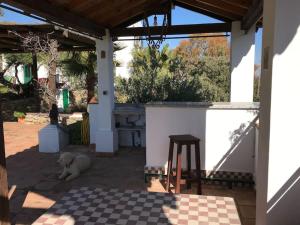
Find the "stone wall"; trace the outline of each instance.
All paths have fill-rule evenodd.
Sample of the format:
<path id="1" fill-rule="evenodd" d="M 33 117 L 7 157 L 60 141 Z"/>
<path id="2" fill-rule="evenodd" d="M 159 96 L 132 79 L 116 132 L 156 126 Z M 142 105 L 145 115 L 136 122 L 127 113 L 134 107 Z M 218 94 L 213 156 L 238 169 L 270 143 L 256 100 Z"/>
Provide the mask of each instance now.
<path id="1" fill-rule="evenodd" d="M 25 123 L 32 124 L 46 124 L 50 122 L 49 116 L 48 113 L 27 113 L 25 119 Z"/>
<path id="2" fill-rule="evenodd" d="M 35 98 L 23 98 L 25 99 L 11 100 L 3 99 L 2 102 L 2 112 L 3 120 L 6 121 L 16 121 L 17 119 L 13 116 L 14 112 L 14 111 L 29 112 L 38 112 L 38 107 L 39 109 L 37 102 Z"/>
<path id="3" fill-rule="evenodd" d="M 32 124 L 46 124 L 50 122 L 49 115 L 48 113 L 28 113 L 26 114 L 25 123 Z M 61 120 L 64 118 L 66 118 L 66 125 L 72 124 L 82 120 L 82 114 L 80 113 L 74 113 L 72 114 L 59 114 L 60 120 Z"/>

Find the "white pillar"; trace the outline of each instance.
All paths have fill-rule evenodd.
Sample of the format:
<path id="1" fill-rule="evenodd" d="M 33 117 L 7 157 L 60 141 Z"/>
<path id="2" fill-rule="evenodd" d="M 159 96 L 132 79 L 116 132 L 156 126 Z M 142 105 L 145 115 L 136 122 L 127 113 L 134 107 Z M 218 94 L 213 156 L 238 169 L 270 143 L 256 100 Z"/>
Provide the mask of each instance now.
<path id="1" fill-rule="evenodd" d="M 117 140 L 117 133 L 115 129 L 115 121 L 114 117 L 113 112 L 115 106 L 114 101 L 114 75 L 113 52 L 113 43 L 110 36 L 108 29 L 106 32 L 106 36 L 103 37 L 102 40 L 98 39 L 96 41 L 97 65 L 98 81 L 98 106 L 96 122 L 97 124 L 95 139 L 96 141 L 96 152 L 100 152 L 104 153 L 113 154 L 117 149 L 118 145 Z"/>
<path id="2" fill-rule="evenodd" d="M 241 30 L 241 24 L 238 20 L 232 23 L 231 40 L 231 87 L 230 102 L 252 102 L 253 100 L 254 71 L 255 47 L 255 27 L 251 28 L 246 34 L 244 30 Z"/>
<path id="3" fill-rule="evenodd" d="M 263 47 L 261 87 L 260 135 L 259 138 L 258 171 L 259 171 L 257 191 L 257 210 L 256 214 L 257 218 L 257 225 L 289 225 L 300 224 L 300 144 L 299 139 L 300 135 L 299 131 L 300 123 L 300 106 L 299 102 L 300 96 L 300 65 L 299 61 L 300 43 L 300 13 L 299 15 L 300 4 L 300 0 L 264 0 L 263 31 Z"/>

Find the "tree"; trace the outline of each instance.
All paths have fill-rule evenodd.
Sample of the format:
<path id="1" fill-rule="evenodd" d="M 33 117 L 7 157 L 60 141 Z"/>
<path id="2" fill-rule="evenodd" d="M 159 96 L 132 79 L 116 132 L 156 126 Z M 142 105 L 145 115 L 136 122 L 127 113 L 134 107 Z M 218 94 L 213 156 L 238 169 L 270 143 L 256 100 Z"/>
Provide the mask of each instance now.
<path id="1" fill-rule="evenodd" d="M 261 66 L 257 64 L 255 64 L 255 68 L 254 81 L 254 102 L 259 102 L 260 100 L 260 79 L 261 73 L 260 75 Z"/>
<path id="2" fill-rule="evenodd" d="M 182 41 L 174 51 L 180 62 L 181 66 L 176 68 L 175 73 L 181 73 L 186 74 L 188 80 L 191 80 L 193 84 L 193 88 L 196 88 L 194 96 L 198 101 L 205 101 L 209 102 L 214 101 L 228 101 L 230 88 L 229 83 L 229 45 L 227 39 L 224 37 L 212 37 L 208 38 L 192 38 Z"/>
<path id="3" fill-rule="evenodd" d="M 94 91 L 97 81 L 96 66 L 97 68 L 97 54 L 93 51 L 78 52 L 74 51 L 75 52 L 68 52 L 61 54 L 60 63 L 62 69 L 63 69 L 64 73 L 67 77 L 71 77 L 81 79 L 79 80 L 85 79 L 85 87 L 87 90 L 87 102 L 89 102 L 95 95 Z M 125 47 L 118 44 L 114 43 L 113 47 L 114 52 L 121 50 Z M 115 60 L 115 56 L 114 55 L 114 64 L 116 65 L 120 64 Z"/>
<path id="4" fill-rule="evenodd" d="M 29 95 L 29 90 L 32 86 L 30 82 L 27 84 L 22 84 L 19 78 L 18 67 L 21 65 L 31 64 L 31 55 L 27 53 L 19 54 L 14 54 L 10 53 L 4 55 L 4 58 L 6 62 L 6 66 L 5 67 L 0 73 L 0 83 L 12 89 L 16 90 L 19 94 L 24 95 Z M 9 71 L 9 69 L 13 67 L 14 67 L 14 76 L 15 78 L 18 82 L 18 84 L 14 84 L 8 81 L 4 78 L 5 74 Z"/>
<path id="5" fill-rule="evenodd" d="M 43 104 L 42 105 L 49 109 L 51 105 L 56 103 L 56 96 L 57 92 L 56 85 L 56 64 L 59 56 L 58 49 L 59 46 L 57 40 L 50 37 L 52 33 L 42 34 L 41 35 L 30 32 L 23 34 L 21 34 L 15 31 L 9 31 L 9 33 L 15 36 L 21 40 L 22 46 L 27 52 L 31 52 L 33 54 L 39 54 L 43 58 L 43 62 L 47 65 L 48 69 L 48 80 L 47 84 L 41 84 L 36 81 L 31 80 L 35 82 L 34 88 L 42 91 L 44 98 Z M 34 90 L 37 91 L 39 90 Z"/>
<path id="6" fill-rule="evenodd" d="M 168 46 L 164 46 L 161 51 L 145 48 L 138 48 L 133 51 L 133 55 L 131 75 L 128 80 L 120 77 L 116 77 L 116 93 L 117 101 L 122 102 L 137 102 L 145 103 L 151 101 L 204 101 L 208 102 L 215 101 L 229 101 L 229 51 L 228 42 L 225 37 L 215 37 L 213 38 L 192 38 L 182 41 L 176 49 L 170 50 Z"/>
<path id="7" fill-rule="evenodd" d="M 85 76 L 85 86 L 87 90 L 87 102 L 91 102 L 90 101 L 94 96 L 94 89 L 96 82 L 97 77 L 96 76 L 96 63 L 97 57 L 95 52 L 91 51 L 87 52 L 69 52 L 62 54 L 60 63 L 64 72 L 65 75 L 69 77 L 77 76 L 79 79 Z"/>
<path id="8" fill-rule="evenodd" d="M 120 101 L 139 103 L 139 102 L 158 101 L 167 97 L 167 94 L 165 86 L 170 75 L 170 68 L 169 70 L 171 56 L 170 55 L 171 53 L 168 46 L 164 46 L 162 50 L 158 51 L 152 48 L 146 48 L 136 47 L 133 52 L 133 59 L 130 72 L 131 74 L 130 78 L 127 81 L 125 78 L 117 77 L 116 80 L 116 92 L 118 97 L 124 99 Z"/>

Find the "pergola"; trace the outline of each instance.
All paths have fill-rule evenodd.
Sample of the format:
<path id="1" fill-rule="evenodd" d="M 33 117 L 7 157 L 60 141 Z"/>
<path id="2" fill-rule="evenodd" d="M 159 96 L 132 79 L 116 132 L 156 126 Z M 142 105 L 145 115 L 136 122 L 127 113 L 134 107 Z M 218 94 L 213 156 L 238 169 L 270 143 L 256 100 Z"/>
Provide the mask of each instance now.
<path id="1" fill-rule="evenodd" d="M 171 10 L 175 5 L 207 15 L 225 22 L 242 21 L 241 26 L 242 30 L 247 30 L 251 28 L 254 23 L 261 22 L 263 5 L 261 0 L 224 0 L 220 1 L 214 0 L 180 0 L 176 1 L 164 0 L 158 0 L 152 1 L 140 0 L 108 1 L 102 0 L 98 1 L 92 0 L 87 1 L 65 0 L 42 1 L 38 4 L 33 0 L 8 0 L 2 1 L 21 10 L 12 9 L 19 12 L 45 21 L 77 30 L 97 37 L 105 35 L 105 29 L 109 29 L 112 34 L 114 29 L 124 28 L 146 17 L 154 14 L 167 13 L 171 19 Z"/>
<path id="2" fill-rule="evenodd" d="M 34 35 L 44 36 L 48 35 L 50 39 L 55 39 L 58 43 L 58 51 L 90 51 L 95 50 L 95 41 L 89 37 L 81 34 L 66 30 L 66 29 L 50 24 L 14 24 L 0 23 L 0 38 L 1 36 L 0 45 L 0 53 L 22 53 L 30 51 L 23 47 L 22 39 L 15 34 L 22 35 L 27 35 L 30 33 Z"/>
<path id="3" fill-rule="evenodd" d="M 94 39 L 82 34 L 73 31 L 69 31 L 63 28 L 50 24 L 18 24 L 0 23 L 0 53 L 32 53 L 33 76 L 37 80 L 37 59 L 36 52 L 33 52 L 24 47 L 21 36 L 25 36 L 30 34 L 39 36 L 42 38 L 48 37 L 49 39 L 53 39 L 57 41 L 58 47 L 57 51 L 95 51 L 95 43 Z"/>
<path id="4" fill-rule="evenodd" d="M 151 1 L 141 0 L 108 1 L 102 0 L 46 0 L 42 1 L 26 0 L 4 0 L 1 6 L 38 19 L 69 29 L 92 36 L 96 38 L 96 50 L 98 57 L 98 79 L 100 84 L 99 95 L 100 100 L 96 110 L 91 115 L 98 127 L 96 134 L 96 150 L 113 154 L 117 146 L 116 137 L 112 112 L 114 108 L 113 75 L 113 63 L 112 38 L 120 36 L 134 36 L 146 35 L 147 31 L 140 28 L 126 28 L 130 25 L 148 16 L 156 14 L 168 14 L 169 22 L 168 26 L 169 34 L 204 33 L 222 32 L 231 31 L 231 102 L 251 102 L 253 93 L 254 54 L 256 28 L 262 24 L 262 16 L 264 29 L 263 46 L 261 93 L 259 151 L 258 156 L 257 193 L 256 225 L 300 224 L 299 214 L 300 162 L 298 135 L 294 128 L 300 126 L 300 108 L 298 103 L 300 96 L 299 82 L 300 82 L 298 57 L 300 48 L 300 34 L 299 30 L 300 18 L 299 10 L 300 4 L 299 0 L 172 0 L 155 0 Z M 220 20 L 224 22 L 219 24 L 206 24 L 173 26 L 171 10 L 176 5 Z M 6 224 L 8 220 L 8 207 L 4 146 L 1 146 L 0 153 L 1 157 L 0 176 L 1 181 L 0 192 L 0 223 Z M 287 113 L 286 106 L 293 105 L 293 110 Z M 154 33 L 160 28 L 154 27 L 149 30 Z M 102 114 L 101 118 L 96 116 Z"/>

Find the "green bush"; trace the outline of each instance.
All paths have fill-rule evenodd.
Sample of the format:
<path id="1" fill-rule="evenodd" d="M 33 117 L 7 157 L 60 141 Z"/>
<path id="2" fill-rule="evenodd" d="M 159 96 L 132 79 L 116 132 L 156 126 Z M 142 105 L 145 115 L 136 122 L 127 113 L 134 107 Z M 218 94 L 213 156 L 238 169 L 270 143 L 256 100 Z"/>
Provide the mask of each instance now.
<path id="1" fill-rule="evenodd" d="M 22 112 L 14 111 L 14 115 L 13 113 L 14 117 L 19 118 L 25 118 L 26 114 L 27 113 Z"/>
<path id="2" fill-rule="evenodd" d="M 69 131 L 69 136 L 71 146 L 72 145 L 80 145 L 82 144 L 81 139 L 81 127 L 82 121 L 77 121 L 77 122 L 70 124 L 67 126 Z"/>

